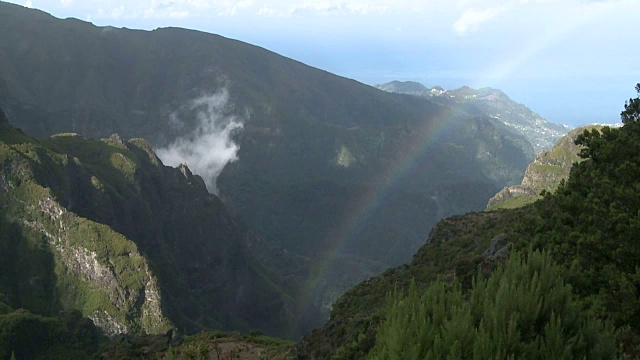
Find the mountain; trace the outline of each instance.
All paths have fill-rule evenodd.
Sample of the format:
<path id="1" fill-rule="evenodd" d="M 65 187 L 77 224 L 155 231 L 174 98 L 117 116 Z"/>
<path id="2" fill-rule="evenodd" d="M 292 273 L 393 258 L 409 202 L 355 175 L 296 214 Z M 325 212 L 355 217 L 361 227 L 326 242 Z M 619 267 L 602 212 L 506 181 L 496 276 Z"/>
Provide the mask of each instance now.
<path id="1" fill-rule="evenodd" d="M 527 107 L 512 100 L 501 90 L 489 88 L 473 89 L 466 86 L 452 90 L 445 90 L 438 86 L 429 88 L 419 83 L 409 81 L 405 82 L 393 81 L 385 84 L 377 85 L 379 89 L 390 92 L 408 94 L 415 96 L 432 98 L 443 103 L 454 103 L 459 105 L 471 114 L 481 114 L 495 119 L 509 129 L 525 137 L 533 147 L 533 154 L 537 154 L 544 149 L 549 150 L 559 138 L 567 133 L 571 129 L 565 125 L 560 125 L 549 122 Z"/>
<path id="2" fill-rule="evenodd" d="M 508 208 L 519 207 L 533 202 L 541 197 L 541 191 L 551 192 L 555 191 L 562 181 L 567 179 L 574 163 L 582 160 L 579 155 L 582 148 L 574 143 L 577 137 L 585 131 L 599 130 L 603 127 L 599 125 L 591 125 L 578 128 L 571 131 L 560 139 L 549 152 L 544 150 L 537 154 L 535 160 L 528 166 L 521 184 L 509 187 L 506 187 L 489 200 L 487 209 Z"/>
<path id="3" fill-rule="evenodd" d="M 35 138 L 70 132 L 93 138 L 107 138 L 116 132 L 123 138 L 145 138 L 167 164 L 186 162 L 193 173 L 201 175 L 208 189 L 218 194 L 224 205 L 250 234 L 247 247 L 251 255 L 286 280 L 284 287 L 301 285 L 304 312 L 314 316 L 298 317 L 290 324 L 297 334 L 321 322 L 317 310 L 328 312 L 334 300 L 350 286 L 391 266 L 406 262 L 424 242 L 424 236 L 440 218 L 486 207 L 487 200 L 502 188 L 519 182 L 532 155 L 527 140 L 483 113 L 471 113 L 461 104 L 386 92 L 326 72 L 245 43 L 201 32 L 172 28 L 145 31 L 100 27 L 75 19 L 59 20 L 43 12 L 0 2 L 0 102 L 12 124 Z M 225 252 L 216 248 L 213 255 Z"/>
<path id="4" fill-rule="evenodd" d="M 0 302 L 13 309 L 23 308 L 43 316 L 52 316 L 63 310 L 77 310 L 90 319 L 107 335 L 128 334 L 159 334 L 175 327 L 186 333 L 212 328 L 242 330 L 259 329 L 290 337 L 290 323 L 296 316 L 296 307 L 291 298 L 295 288 L 273 273 L 250 254 L 247 241 L 252 238 L 228 212 L 218 197 L 207 192 L 204 182 L 183 165 L 178 168 L 165 167 L 145 140 L 139 139 L 124 140 L 117 135 L 97 141 L 70 132 L 37 140 L 27 136 L 4 121 L 0 127 Z"/>
<path id="5" fill-rule="evenodd" d="M 434 340 L 441 347 L 432 349 L 432 356 L 460 349 L 460 342 L 483 338 L 490 333 L 499 337 L 500 331 L 487 332 L 487 317 L 492 325 L 503 323 L 505 314 L 511 321 L 502 334 L 512 334 L 510 342 L 523 343 L 509 348 L 509 352 L 534 351 L 541 355 L 554 336 L 544 332 L 554 326 L 576 326 L 576 312 L 595 317 L 576 341 L 585 341 L 579 351 L 586 351 L 589 358 L 611 358 L 612 351 L 619 357 L 637 358 L 640 353 L 638 317 L 639 309 L 637 258 L 640 253 L 636 234 L 640 226 L 639 157 L 640 123 L 630 120 L 620 129 L 605 127 L 589 130 L 576 137 L 575 146 L 580 148 L 583 161 L 574 163 L 569 176 L 553 193 L 548 192 L 537 202 L 517 208 L 466 214 L 441 220 L 431 231 L 424 246 L 417 252 L 409 264 L 391 269 L 352 288 L 337 301 L 328 322 L 297 344 L 297 357 L 307 359 L 363 359 L 385 350 L 410 353 L 416 338 L 432 336 L 434 331 L 442 335 L 458 337 Z M 559 278 L 565 295 L 558 305 L 572 303 L 573 310 L 563 313 L 556 312 L 557 320 L 547 317 L 554 325 L 530 327 L 543 308 L 561 298 L 541 291 L 543 282 Z M 546 275 L 531 268 L 516 281 L 494 282 L 493 275 L 502 276 L 513 264 L 512 254 L 524 254 L 531 261 L 551 267 L 556 274 Z M 519 308 L 526 296 L 514 296 L 500 304 L 489 301 L 525 289 L 537 289 L 540 301 Z M 421 324 L 435 321 L 442 325 L 422 332 L 410 332 Z M 478 311 L 467 308 L 478 304 L 487 304 L 482 311 L 496 312 L 480 320 Z M 566 353 L 573 340 L 557 348 L 564 358 L 573 358 L 574 352 Z M 498 287 L 480 295 L 488 281 Z M 638 98 L 625 107 L 630 113 L 640 102 Z M 404 345 L 393 348 L 388 341 L 395 338 Z M 566 145 L 561 142 L 559 150 L 570 158 Z M 595 343 L 607 338 L 606 350 Z M 477 351 L 490 349 L 492 345 L 482 346 L 476 343 Z M 456 305 L 450 296 L 458 296 L 461 302 Z M 402 313 L 403 306 L 411 306 L 408 313 Z M 524 266 L 530 266 L 522 260 L 515 260 Z M 497 346 L 498 354 L 506 349 Z M 447 348 L 443 341 L 453 344 Z M 419 301 L 416 294 L 423 294 Z M 383 323 L 386 330 L 379 330 Z"/>

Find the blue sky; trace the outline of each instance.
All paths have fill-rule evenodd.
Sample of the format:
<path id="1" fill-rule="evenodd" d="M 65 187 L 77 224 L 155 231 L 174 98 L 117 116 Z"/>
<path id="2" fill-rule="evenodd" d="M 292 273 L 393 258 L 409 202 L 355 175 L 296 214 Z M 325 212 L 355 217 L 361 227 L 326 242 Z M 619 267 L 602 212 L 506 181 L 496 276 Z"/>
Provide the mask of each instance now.
<path id="1" fill-rule="evenodd" d="M 429 86 L 439 85 L 449 89 L 462 86 L 500 88 L 515 100 L 525 104 L 549 120 L 574 126 L 594 122 L 618 123 L 624 100 L 635 96 L 634 87 L 640 80 L 640 49 L 637 45 L 637 16 L 640 12 L 640 0 L 626 0 L 372 0 L 265 1 L 257 0 L 160 0 L 136 1 L 114 0 L 31 0 L 10 2 L 43 10 L 61 18 L 74 17 L 101 25 L 145 29 L 173 26 L 195 29 L 218 34 L 260 46 L 319 68 L 372 85 L 393 80 L 414 80 Z"/>

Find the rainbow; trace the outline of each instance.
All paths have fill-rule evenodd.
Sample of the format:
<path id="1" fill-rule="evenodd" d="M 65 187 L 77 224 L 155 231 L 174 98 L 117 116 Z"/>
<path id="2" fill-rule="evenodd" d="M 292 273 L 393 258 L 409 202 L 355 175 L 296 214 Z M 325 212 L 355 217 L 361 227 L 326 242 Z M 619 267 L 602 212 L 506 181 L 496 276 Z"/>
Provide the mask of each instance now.
<path id="1" fill-rule="evenodd" d="M 452 110 L 440 106 L 434 115 L 430 115 L 413 130 L 418 136 L 413 136 L 404 145 L 404 149 L 399 151 L 398 158 L 387 167 L 380 170 L 372 180 L 373 186 L 368 187 L 353 203 L 344 209 L 339 217 L 340 221 L 336 226 L 328 231 L 324 244 L 329 244 L 327 251 L 318 255 L 315 260 L 316 266 L 309 272 L 314 275 L 307 282 L 298 303 L 302 305 L 299 309 L 303 311 L 310 306 L 315 292 L 324 284 L 331 269 L 339 262 L 344 251 L 353 242 L 376 211 L 385 206 L 386 200 L 392 189 L 407 176 L 416 165 L 418 159 L 429 150 L 431 146 L 435 144 L 440 135 L 453 125 L 456 115 Z M 292 324 L 291 334 L 294 334 L 300 324 Z"/>
<path id="2" fill-rule="evenodd" d="M 380 170 L 374 182 L 376 185 L 364 192 L 345 212 L 341 218 L 341 222 L 328 232 L 326 244 L 332 244 L 326 253 L 320 255 L 316 266 L 312 272 L 314 276 L 307 284 L 300 301 L 303 305 L 301 310 L 310 305 L 313 293 L 325 280 L 330 269 L 339 261 L 344 249 L 348 247 L 362 229 L 367 221 L 377 210 L 383 207 L 391 189 L 407 176 L 411 168 L 415 166 L 417 159 L 428 150 L 451 123 L 455 115 L 445 115 L 445 111 L 421 123 L 421 133 L 426 135 L 406 145 L 406 149 L 396 161 L 388 167 Z M 598 13 L 607 8 L 599 6 L 593 6 L 576 16 L 563 17 L 562 22 L 557 26 L 541 29 L 534 38 L 523 42 L 521 47 L 510 52 L 510 56 L 488 68 L 469 86 L 477 88 L 497 83 L 505 79 L 511 78 L 520 70 L 528 66 L 528 62 L 542 52 L 566 39 L 574 31 L 587 24 L 598 17 Z M 299 324 L 293 324 L 292 332 L 296 329 Z"/>
<path id="3" fill-rule="evenodd" d="M 612 8 L 611 4 L 601 3 L 594 3 L 587 6 L 578 11 L 573 8 L 563 9 L 572 16 L 564 16 L 560 19 L 555 19 L 552 26 L 543 27 L 530 38 L 521 40 L 521 46 L 513 49 L 509 49 L 509 55 L 504 57 L 504 60 L 495 64 L 482 73 L 470 86 L 475 88 L 479 88 L 494 84 L 506 79 L 513 78 L 518 71 L 526 70 L 529 66 L 529 62 L 540 54 L 556 45 L 561 44 L 571 37 L 572 33 L 577 31 L 584 26 L 594 26 L 605 11 Z"/>

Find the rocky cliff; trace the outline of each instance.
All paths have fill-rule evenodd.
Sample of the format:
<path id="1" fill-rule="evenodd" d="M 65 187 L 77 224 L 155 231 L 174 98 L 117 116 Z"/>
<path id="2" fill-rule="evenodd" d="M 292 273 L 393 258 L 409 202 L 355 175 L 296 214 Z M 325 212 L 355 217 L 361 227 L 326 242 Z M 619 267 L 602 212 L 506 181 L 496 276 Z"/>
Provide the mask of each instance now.
<path id="1" fill-rule="evenodd" d="M 0 124 L 0 218 L 2 229 L 0 258 L 0 300 L 13 308 L 26 308 L 35 313 L 51 315 L 62 309 L 78 309 L 107 334 L 161 333 L 174 326 L 185 332 L 208 328 L 248 330 L 258 328 L 285 336 L 293 309 L 279 287 L 279 280 L 251 257 L 244 242 L 244 235 L 218 198 L 208 193 L 201 178 L 193 175 L 185 165 L 177 169 L 164 166 L 145 141 L 140 139 L 124 140 L 115 135 L 108 139 L 94 140 L 71 134 L 62 134 L 40 140 L 28 137 L 6 123 Z"/>
<path id="2" fill-rule="evenodd" d="M 521 184 L 509 187 L 506 187 L 489 200 L 487 209 L 508 208 L 519 207 L 538 200 L 542 191 L 553 192 L 558 186 L 562 180 L 566 180 L 569 176 L 573 164 L 582 160 L 579 155 L 581 147 L 575 144 L 576 137 L 586 130 L 599 129 L 603 126 L 594 125 L 574 129 L 564 136 L 556 143 L 552 149 L 548 151 L 544 150 L 537 154 L 535 159 L 527 168 Z"/>

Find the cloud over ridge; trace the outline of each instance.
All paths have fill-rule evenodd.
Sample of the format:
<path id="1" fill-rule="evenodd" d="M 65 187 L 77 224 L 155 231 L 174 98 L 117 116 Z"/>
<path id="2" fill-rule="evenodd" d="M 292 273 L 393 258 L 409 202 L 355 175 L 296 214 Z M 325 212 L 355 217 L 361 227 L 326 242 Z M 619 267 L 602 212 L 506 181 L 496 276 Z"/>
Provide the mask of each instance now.
<path id="1" fill-rule="evenodd" d="M 179 111 L 171 115 L 169 123 L 175 128 L 183 128 L 184 124 L 180 118 L 186 114 L 195 115 L 196 123 L 195 127 L 166 147 L 157 149 L 156 153 L 165 165 L 176 166 L 185 163 L 193 173 L 202 176 L 209 191 L 217 194 L 218 190 L 216 184 L 217 178 L 227 163 L 238 160 L 239 145 L 233 141 L 233 135 L 244 128 L 244 118 L 228 114 L 227 110 L 231 108 L 228 90 L 224 88 L 212 94 L 206 94 L 191 101 Z"/>

